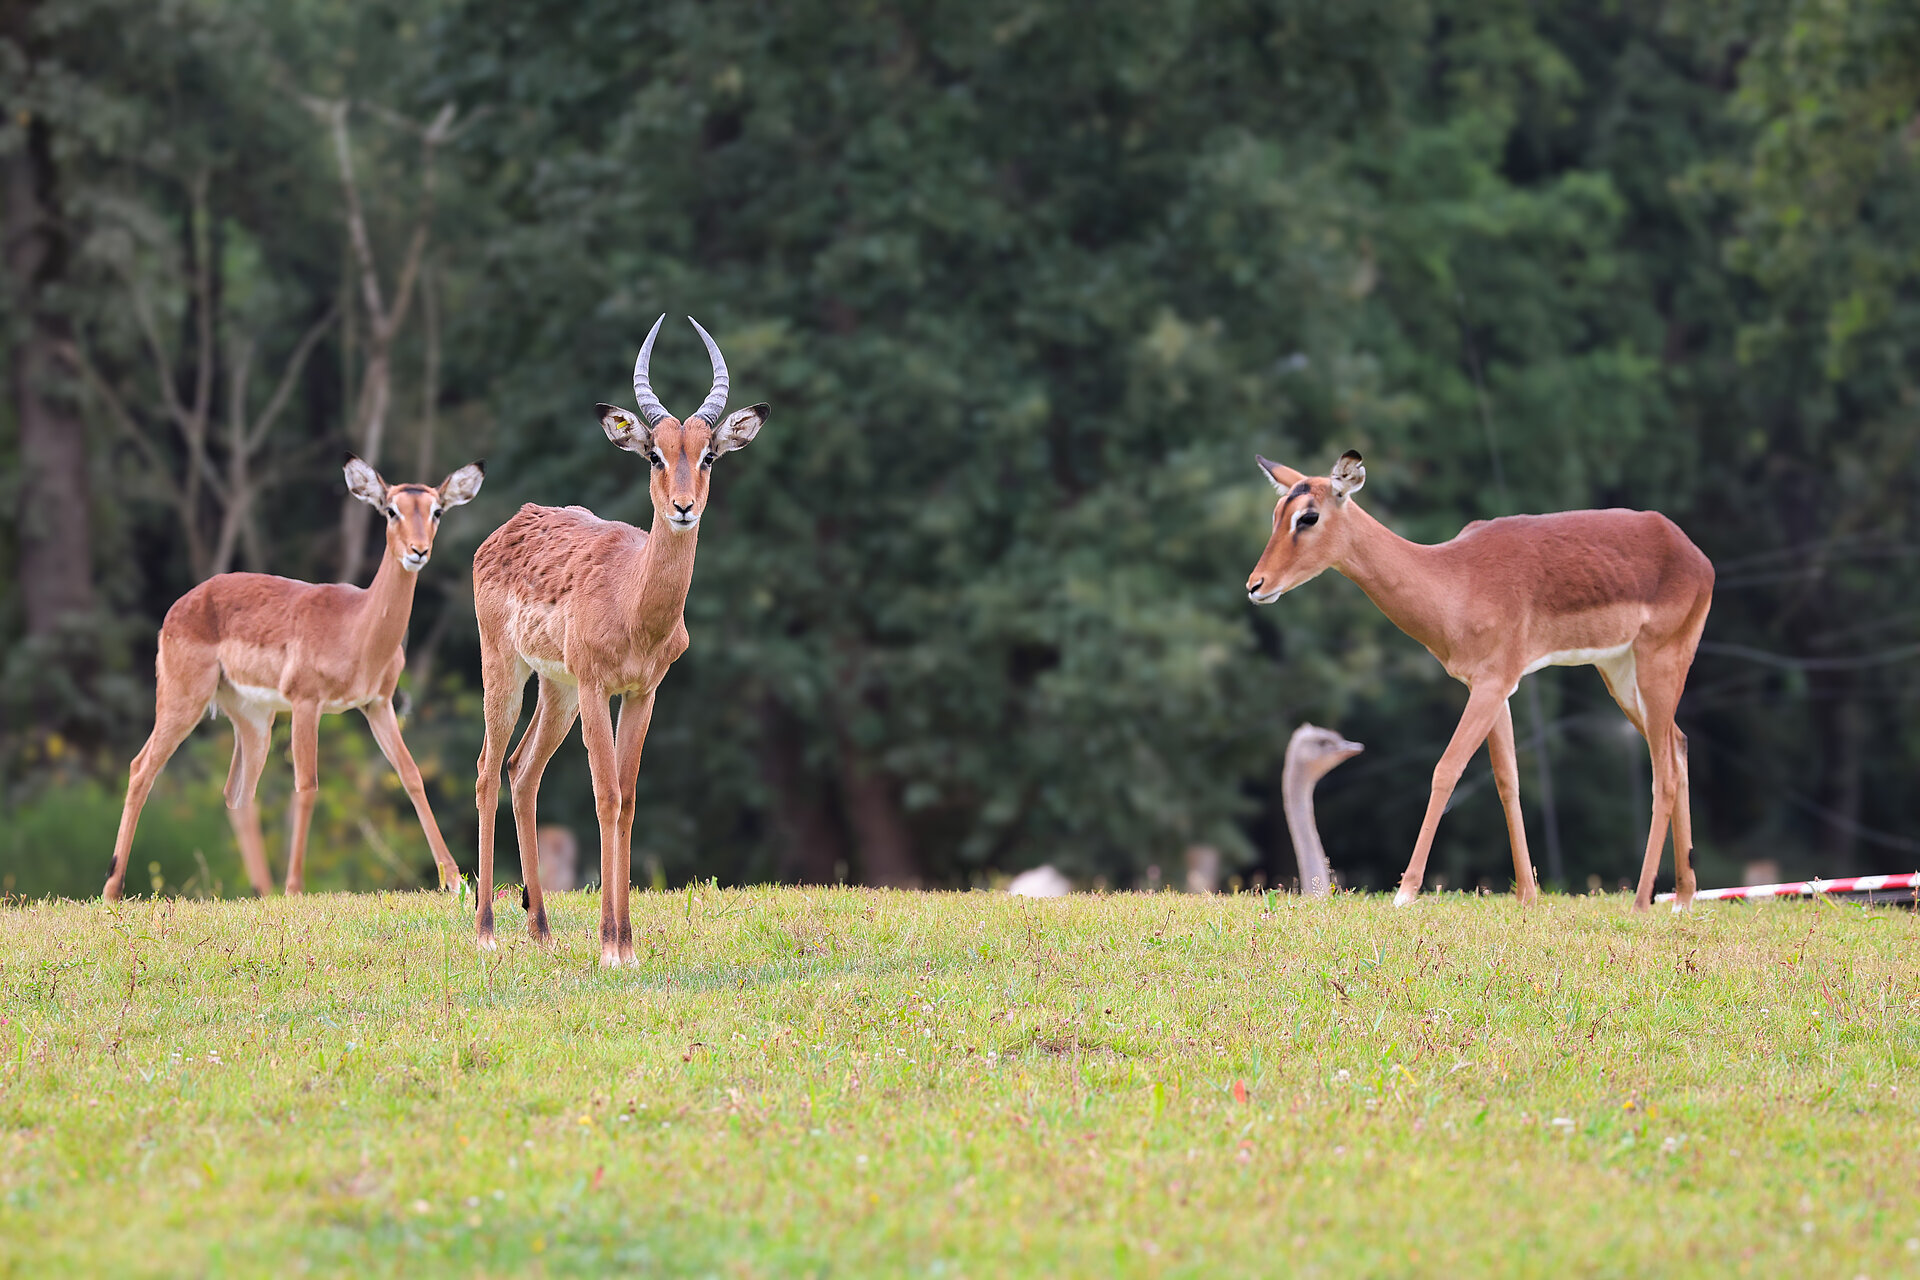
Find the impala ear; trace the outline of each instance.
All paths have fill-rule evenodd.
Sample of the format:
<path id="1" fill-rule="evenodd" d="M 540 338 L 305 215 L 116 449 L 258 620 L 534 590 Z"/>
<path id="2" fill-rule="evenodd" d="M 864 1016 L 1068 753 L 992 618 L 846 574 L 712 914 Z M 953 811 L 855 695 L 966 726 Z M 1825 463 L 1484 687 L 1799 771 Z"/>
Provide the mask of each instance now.
<path id="1" fill-rule="evenodd" d="M 1330 476 L 1332 494 L 1336 502 L 1343 502 L 1363 487 L 1366 475 L 1361 456 L 1357 451 L 1349 450 L 1343 454 L 1335 465 Z"/>
<path id="2" fill-rule="evenodd" d="M 713 433 L 713 451 L 717 454 L 742 448 L 753 440 L 769 415 L 770 406 L 762 402 L 737 411 L 729 416 Z"/>
<path id="3" fill-rule="evenodd" d="M 1304 478 L 1301 473 L 1283 465 L 1270 461 L 1256 454 L 1256 463 L 1272 485 L 1283 496 L 1289 492 Z"/>
<path id="4" fill-rule="evenodd" d="M 652 451 L 653 431 L 633 414 L 614 405 L 599 403 L 596 407 L 603 430 L 611 442 L 623 449 L 645 455 Z"/>
<path id="5" fill-rule="evenodd" d="M 484 459 L 459 468 L 444 480 L 438 491 L 442 508 L 446 509 L 465 504 L 473 499 L 480 490 L 484 479 Z"/>
<path id="6" fill-rule="evenodd" d="M 351 495 L 383 512 L 386 510 L 388 486 L 371 465 L 350 452 L 346 457 L 344 472 L 348 489 Z"/>

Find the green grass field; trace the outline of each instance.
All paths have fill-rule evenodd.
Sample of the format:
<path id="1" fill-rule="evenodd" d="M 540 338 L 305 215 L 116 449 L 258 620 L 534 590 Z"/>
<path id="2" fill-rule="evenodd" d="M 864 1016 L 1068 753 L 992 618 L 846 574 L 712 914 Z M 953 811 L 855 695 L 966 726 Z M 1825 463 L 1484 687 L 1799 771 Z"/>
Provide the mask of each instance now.
<path id="1" fill-rule="evenodd" d="M 482 958 L 457 903 L 428 893 L 213 902 L 11 903 L 0 911 L 0 1266 L 6 1274 L 444 1274 L 993 1275 L 1897 1275 L 1920 1271 L 1920 947 L 1913 913 L 1810 903 L 1731 905 L 1632 918 L 1623 898 L 1442 898 L 1397 912 L 1382 898 L 1087 896 L 1055 901 L 856 890 L 696 890 L 635 895 L 640 968 L 599 972 L 591 894 L 552 898 L 555 950 L 529 948 L 517 902 L 501 901 L 502 951 Z"/>

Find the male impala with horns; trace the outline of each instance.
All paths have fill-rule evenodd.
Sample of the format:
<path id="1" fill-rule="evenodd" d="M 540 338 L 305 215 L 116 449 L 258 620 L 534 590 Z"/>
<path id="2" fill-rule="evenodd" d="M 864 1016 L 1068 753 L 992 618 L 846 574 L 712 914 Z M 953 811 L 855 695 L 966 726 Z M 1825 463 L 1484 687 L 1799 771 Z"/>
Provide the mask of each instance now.
<path id="1" fill-rule="evenodd" d="M 1617 703 L 1649 743 L 1654 777 L 1652 818 L 1634 906 L 1648 908 L 1669 824 L 1673 835 L 1677 911 L 1691 902 L 1694 891 L 1686 738 L 1673 719 L 1710 607 L 1714 573 L 1708 558 L 1668 519 L 1657 513 L 1612 509 L 1515 516 L 1475 522 L 1450 541 L 1433 547 L 1412 543 L 1384 528 L 1353 501 L 1366 479 L 1361 456 L 1349 450 L 1327 476 L 1311 477 L 1260 457 L 1256 462 L 1280 495 L 1268 544 L 1246 584 L 1250 600 L 1265 605 L 1331 567 L 1356 582 L 1397 627 L 1424 645 L 1471 692 L 1465 712 L 1433 775 L 1431 794 L 1410 864 L 1398 885 L 1397 904 L 1416 900 L 1439 819 L 1469 758 L 1486 739 L 1508 828 L 1520 898 L 1530 902 L 1537 893 L 1518 800 L 1517 760 L 1508 700 L 1523 676 L 1548 665 L 1594 665 Z"/>
<path id="2" fill-rule="evenodd" d="M 719 347 L 703 328 L 690 320 L 708 349 L 714 379 L 705 403 L 685 421 L 670 416 L 650 387 L 649 362 L 663 315 L 640 348 L 632 381 L 641 418 L 610 404 L 596 406 L 601 426 L 610 441 L 647 464 L 654 517 L 651 531 L 597 517 L 582 507 L 525 506 L 481 545 L 474 559 L 474 593 L 481 640 L 486 734 L 478 775 L 479 859 L 478 944 L 493 948 L 493 844 L 501 765 L 530 673 L 539 676 L 537 709 L 508 763 L 531 937 L 544 944 L 549 936 L 538 865 L 535 807 L 539 783 L 547 762 L 578 716 L 589 758 L 601 844 L 601 963 L 610 967 L 634 962 L 629 908 L 631 844 L 638 767 L 657 688 L 668 668 L 689 646 L 683 611 L 692 576 L 699 521 L 706 504 L 710 469 L 718 456 L 752 442 L 768 415 L 768 405 L 753 405 L 723 418 L 730 380 Z M 622 700 L 617 732 L 608 705 L 614 696 Z"/>

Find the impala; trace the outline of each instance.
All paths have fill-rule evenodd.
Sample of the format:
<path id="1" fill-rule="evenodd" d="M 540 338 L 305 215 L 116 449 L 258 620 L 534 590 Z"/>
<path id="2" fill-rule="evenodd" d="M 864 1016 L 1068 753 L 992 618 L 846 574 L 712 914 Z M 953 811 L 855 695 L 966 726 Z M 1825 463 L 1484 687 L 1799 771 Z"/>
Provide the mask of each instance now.
<path id="1" fill-rule="evenodd" d="M 310 818 L 317 795 L 318 717 L 357 708 L 365 715 L 381 750 L 401 778 L 431 847 L 443 889 L 459 876 L 432 815 L 418 769 L 404 744 L 393 704 L 418 572 L 428 561 L 443 512 L 471 500 L 481 488 L 485 466 L 477 462 L 454 471 L 437 489 L 419 484 L 388 485 L 366 462 L 349 454 L 344 470 L 349 491 L 386 517 L 386 553 L 370 587 L 310 583 L 257 573 L 227 573 L 210 578 L 176 601 L 163 620 L 156 657 L 156 725 L 133 764 L 104 898 L 120 899 L 138 818 L 158 774 L 201 716 L 222 710 L 234 723 L 235 745 L 225 793 L 251 884 L 262 895 L 272 887 L 252 807 L 277 713 L 290 711 L 295 775 L 286 892 L 301 892 Z"/>
<path id="2" fill-rule="evenodd" d="M 613 444 L 646 459 L 654 520 L 651 531 L 599 518 L 583 508 L 527 505 L 483 542 L 474 559 L 474 593 L 481 643 L 486 734 L 478 765 L 479 887 L 476 926 L 479 946 L 493 949 L 493 845 L 502 764 L 530 673 L 539 675 L 536 709 L 508 764 L 530 936 L 544 946 L 550 939 L 539 872 L 536 811 L 538 789 L 545 766 L 578 717 L 588 756 L 600 832 L 600 963 L 615 967 L 635 960 L 629 911 L 631 842 L 638 768 L 657 689 L 668 669 L 690 644 L 683 614 L 694 565 L 698 525 L 707 500 L 710 467 L 719 455 L 748 445 L 768 417 L 768 405 L 757 404 L 722 419 L 730 382 L 723 356 L 710 334 L 692 320 L 709 353 L 713 381 L 705 403 L 684 422 L 669 415 L 650 387 L 648 363 L 664 314 L 648 334 L 634 365 L 633 388 L 643 421 L 615 405 L 597 405 L 602 430 Z M 616 733 L 608 702 L 616 696 L 622 702 Z"/>
<path id="3" fill-rule="evenodd" d="M 1686 738 L 1673 719 L 1709 611 L 1714 574 L 1709 560 L 1669 519 L 1657 513 L 1613 509 L 1516 516 L 1471 523 L 1449 542 L 1432 546 L 1412 543 L 1386 529 L 1352 501 L 1366 479 L 1361 456 L 1348 450 L 1328 476 L 1310 477 L 1260 457 L 1255 461 L 1279 493 L 1270 538 L 1246 585 L 1250 600 L 1264 605 L 1332 567 L 1356 583 L 1395 625 L 1427 648 L 1450 675 L 1469 686 L 1467 708 L 1433 774 L 1430 797 L 1411 860 L 1395 895 L 1400 906 L 1417 899 L 1436 828 L 1468 759 L 1486 739 L 1508 829 L 1520 899 L 1531 902 L 1537 891 L 1519 804 L 1516 750 L 1508 700 L 1524 675 L 1550 665 L 1597 666 L 1610 694 L 1648 743 L 1653 765 L 1653 813 L 1634 906 L 1648 909 L 1669 825 L 1673 836 L 1677 911 L 1691 902 L 1694 891 Z"/>

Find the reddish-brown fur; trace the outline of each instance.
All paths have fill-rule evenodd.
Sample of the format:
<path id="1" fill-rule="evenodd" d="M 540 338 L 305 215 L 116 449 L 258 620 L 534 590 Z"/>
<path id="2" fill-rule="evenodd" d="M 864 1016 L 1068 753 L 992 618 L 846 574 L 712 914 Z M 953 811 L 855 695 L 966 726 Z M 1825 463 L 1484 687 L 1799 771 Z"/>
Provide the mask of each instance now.
<path id="1" fill-rule="evenodd" d="M 589 759 L 601 839 L 601 963 L 613 967 L 635 960 L 629 906 L 632 831 L 639 764 L 658 684 L 690 642 L 683 617 L 713 457 L 750 442 L 767 416 L 765 404 L 735 412 L 717 430 L 697 415 L 683 423 L 669 416 L 648 427 L 623 409 L 599 405 L 603 429 L 616 445 L 650 459 L 653 531 L 599 518 L 582 507 L 551 508 L 527 505 L 485 541 L 474 557 L 474 591 L 481 640 L 486 736 L 478 767 L 479 862 L 478 941 L 484 949 L 495 946 L 492 906 L 493 850 L 501 770 L 529 673 L 539 673 L 537 710 L 507 763 L 526 892 L 529 934 L 539 943 L 550 939 L 537 855 L 537 795 L 544 768 L 578 716 Z M 615 696 L 622 700 L 617 732 L 608 705 Z"/>
<path id="2" fill-rule="evenodd" d="M 400 776 L 431 846 L 444 888 L 457 880 L 457 871 L 431 813 L 419 772 L 402 739 L 391 697 L 405 662 L 403 644 L 417 577 L 431 550 L 441 511 L 469 500 L 480 486 L 480 464 L 460 469 L 437 489 L 419 485 L 386 486 L 364 462 L 349 460 L 349 486 L 357 496 L 388 511 L 386 553 L 371 585 L 315 584 L 257 573 L 219 574 L 191 590 L 171 607 L 161 627 L 156 664 L 156 724 L 133 763 L 112 865 L 102 896 L 115 901 L 123 892 L 128 857 L 142 807 L 159 772 L 199 719 L 218 707 L 235 726 L 235 749 L 224 793 L 251 885 L 263 896 L 272 888 L 253 798 L 266 761 L 274 716 L 283 708 L 291 712 L 295 782 L 286 886 L 289 893 L 301 891 L 309 822 L 317 793 L 317 730 L 319 715 L 357 708 L 364 713 L 380 747 Z"/>
<path id="3" fill-rule="evenodd" d="M 1396 899 L 1409 902 L 1419 891 L 1437 823 L 1470 756 L 1486 739 L 1507 821 L 1520 896 L 1531 901 L 1536 891 L 1518 800 L 1517 762 L 1508 699 L 1525 672 L 1550 660 L 1562 665 L 1596 664 L 1616 701 L 1648 742 L 1654 769 L 1653 815 L 1635 905 L 1648 907 L 1669 824 L 1674 838 L 1676 902 L 1684 908 L 1694 893 L 1686 740 L 1672 719 L 1709 611 L 1714 574 L 1709 560 L 1669 519 L 1656 513 L 1609 509 L 1511 517 L 1473 523 L 1452 540 L 1434 547 L 1412 543 L 1386 530 L 1352 501 L 1366 475 L 1357 454 L 1347 454 L 1329 476 L 1311 478 L 1260 458 L 1260 465 L 1282 496 L 1275 509 L 1273 533 L 1247 584 L 1250 598 L 1265 604 L 1331 567 L 1355 581 L 1396 625 L 1423 645 L 1471 691 L 1466 711 L 1434 773 L 1427 813 Z M 1303 510 L 1317 518 L 1303 527 L 1294 524 Z"/>

